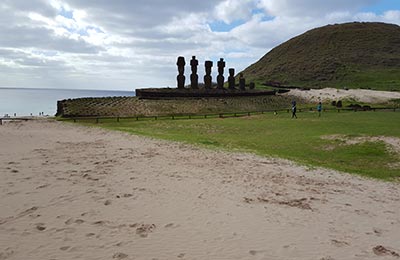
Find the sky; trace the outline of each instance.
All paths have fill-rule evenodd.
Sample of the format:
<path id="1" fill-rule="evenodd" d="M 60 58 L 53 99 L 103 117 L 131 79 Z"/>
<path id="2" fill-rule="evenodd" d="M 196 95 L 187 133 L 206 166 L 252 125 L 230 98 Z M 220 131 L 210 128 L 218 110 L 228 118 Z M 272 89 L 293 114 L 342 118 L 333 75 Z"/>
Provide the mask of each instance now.
<path id="1" fill-rule="evenodd" d="M 295 36 L 313 28 L 331 24 L 357 21 L 370 22 L 386 22 L 400 25 L 400 0 L 200 0 L 28 0 L 1 0 L 0 5 L 0 87 L 54 88 L 120 90 L 133 90 L 137 88 L 158 87 L 175 87 L 177 71 L 176 62 L 178 56 L 184 56 L 186 60 L 185 74 L 188 82 L 190 75 L 190 58 L 195 55 L 199 61 L 199 79 L 203 79 L 205 59 L 214 61 L 213 75 L 215 79 L 216 63 L 222 57 L 226 62 L 225 78 L 229 68 L 235 68 L 237 73 L 257 61 L 273 48 Z"/>

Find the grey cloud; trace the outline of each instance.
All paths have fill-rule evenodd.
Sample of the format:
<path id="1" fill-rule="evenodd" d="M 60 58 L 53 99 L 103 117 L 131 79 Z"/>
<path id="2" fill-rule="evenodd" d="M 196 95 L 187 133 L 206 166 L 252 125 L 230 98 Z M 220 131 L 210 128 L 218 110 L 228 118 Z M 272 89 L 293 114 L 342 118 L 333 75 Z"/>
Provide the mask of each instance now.
<path id="1" fill-rule="evenodd" d="M 76 8 L 82 9 L 86 11 L 90 19 L 110 30 L 117 31 L 123 34 L 132 34 L 141 29 L 154 27 L 171 22 L 174 17 L 186 16 L 191 13 L 211 12 L 215 6 L 223 0 L 206 0 L 198 1 L 176 0 L 137 0 L 133 1 L 117 0 L 112 1 L 106 0 L 89 0 L 85 1 L 77 0 L 65 0 L 69 5 Z"/>
<path id="2" fill-rule="evenodd" d="M 27 54 L 23 52 L 4 50 L 0 50 L 0 54 L 3 58 L 14 61 L 14 63 L 23 66 L 27 67 L 42 68 L 57 68 L 61 66 L 65 66 L 67 64 L 63 61 L 47 59 L 44 57 L 36 57 L 28 55 Z"/>
<path id="3" fill-rule="evenodd" d="M 2 4 L 6 7 L 21 12 L 35 12 L 43 15 L 48 17 L 52 17 L 56 15 L 57 15 L 57 11 L 49 4 L 49 1 L 41 0 L 2 0 Z"/>
<path id="4" fill-rule="evenodd" d="M 206 48 L 210 44 L 207 42 L 199 42 L 195 44 L 191 41 L 189 40 L 185 41 L 180 39 L 175 39 L 177 40 L 171 40 L 149 41 L 137 42 L 133 45 L 130 47 L 135 48 L 142 49 L 141 53 L 147 53 L 151 54 L 151 53 L 155 54 L 158 52 L 165 54 L 166 53 L 171 53 L 173 54 L 179 51 L 184 50 L 193 50 Z"/>
<path id="5" fill-rule="evenodd" d="M 4 5 L 0 5 L 0 47 L 21 48 L 34 48 L 48 50 L 54 50 L 62 52 L 81 53 L 96 53 L 102 49 L 102 48 L 95 46 L 89 44 L 82 39 L 72 39 L 55 35 L 54 31 L 46 28 L 41 24 L 39 24 L 29 19 L 27 15 L 31 11 L 40 11 L 44 15 L 49 12 L 53 14 L 52 12 L 46 10 L 46 5 L 48 10 L 53 10 L 43 1 L 38 0 L 28 1 L 22 1 L 18 0 L 12 1 L 7 0 Z"/>
<path id="6" fill-rule="evenodd" d="M 15 47 L 26 48 L 37 48 L 47 50 L 54 50 L 62 52 L 81 53 L 95 53 L 100 52 L 101 48 L 89 44 L 82 40 L 76 40 L 58 36 L 54 35 L 54 32 L 50 30 L 45 28 L 24 26 L 8 27 L 0 26 L 0 35 L 3 35 L 0 38 L 0 47 L 10 47 L 17 48 Z"/>

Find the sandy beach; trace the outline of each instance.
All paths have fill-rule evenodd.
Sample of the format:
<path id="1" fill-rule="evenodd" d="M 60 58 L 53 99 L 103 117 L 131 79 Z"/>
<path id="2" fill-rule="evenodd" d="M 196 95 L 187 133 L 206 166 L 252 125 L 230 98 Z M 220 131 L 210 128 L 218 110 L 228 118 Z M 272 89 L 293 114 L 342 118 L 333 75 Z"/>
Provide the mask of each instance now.
<path id="1" fill-rule="evenodd" d="M 27 122 L 7 122 L 0 127 L 0 260 L 9 259 L 59 259 L 147 259 L 151 260 L 178 259 L 290 259 L 318 260 L 367 259 L 400 259 L 400 184 L 373 180 L 331 170 L 305 167 L 286 160 L 261 157 L 249 154 L 214 151 L 183 144 L 158 140 L 53 121 L 36 120 Z"/>

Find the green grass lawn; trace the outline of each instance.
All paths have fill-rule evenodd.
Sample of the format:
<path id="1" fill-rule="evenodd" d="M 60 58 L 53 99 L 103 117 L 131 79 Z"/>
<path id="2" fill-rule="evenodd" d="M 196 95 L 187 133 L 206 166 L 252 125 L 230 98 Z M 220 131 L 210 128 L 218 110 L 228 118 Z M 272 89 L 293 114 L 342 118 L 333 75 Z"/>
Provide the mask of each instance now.
<path id="1" fill-rule="evenodd" d="M 175 120 L 121 120 L 118 124 L 115 120 L 101 120 L 99 124 L 85 123 L 91 125 L 169 140 L 179 141 L 206 146 L 212 148 L 220 148 L 230 150 L 251 152 L 264 156 L 271 156 L 284 158 L 312 166 L 319 166 L 381 179 L 391 180 L 395 177 L 400 177 L 400 154 L 388 149 L 383 141 L 369 141 L 353 144 L 349 144 L 339 138 L 327 139 L 322 137 L 326 136 L 339 135 L 351 139 L 357 137 L 389 136 L 400 137 L 400 112 L 326 112 L 319 118 L 316 112 L 304 112 L 298 114 L 298 119 L 291 119 L 289 113 L 283 113 L 276 115 L 271 113 L 249 117 Z"/>

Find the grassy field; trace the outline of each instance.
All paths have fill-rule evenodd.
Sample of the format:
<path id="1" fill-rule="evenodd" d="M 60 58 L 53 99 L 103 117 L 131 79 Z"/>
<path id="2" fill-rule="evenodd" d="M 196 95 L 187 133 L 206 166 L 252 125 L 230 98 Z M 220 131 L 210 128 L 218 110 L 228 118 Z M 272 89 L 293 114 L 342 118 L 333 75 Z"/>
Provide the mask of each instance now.
<path id="1" fill-rule="evenodd" d="M 201 145 L 211 148 L 219 148 L 236 151 L 242 151 L 254 153 L 264 156 L 269 156 L 285 158 L 310 166 L 319 166 L 381 179 L 389 180 L 400 177 L 400 155 L 382 141 L 376 140 L 369 140 L 369 137 L 387 136 L 400 138 L 400 112 L 326 112 L 320 117 L 314 112 L 304 112 L 298 114 L 298 119 L 291 119 L 289 113 L 283 113 L 276 115 L 271 113 L 248 117 L 174 120 L 150 120 L 140 121 L 122 120 L 118 123 L 114 120 L 101 120 L 99 124 L 85 122 L 84 124 L 97 126 L 109 129 L 124 131 L 135 134 Z"/>

